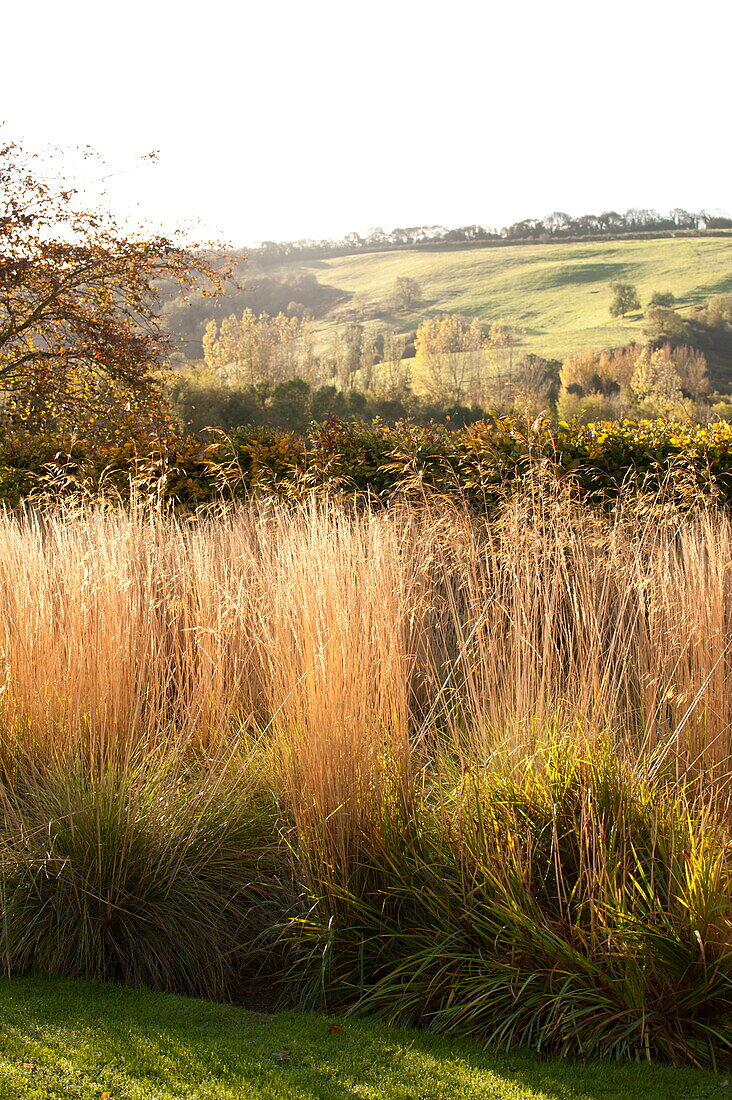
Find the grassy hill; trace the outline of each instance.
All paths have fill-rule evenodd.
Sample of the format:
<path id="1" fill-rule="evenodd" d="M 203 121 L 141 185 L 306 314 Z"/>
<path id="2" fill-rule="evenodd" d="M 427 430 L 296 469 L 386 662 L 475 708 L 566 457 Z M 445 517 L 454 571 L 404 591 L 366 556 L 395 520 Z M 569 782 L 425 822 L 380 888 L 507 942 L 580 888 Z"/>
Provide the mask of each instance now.
<path id="1" fill-rule="evenodd" d="M 454 250 L 412 250 L 360 254 L 279 265 L 272 273 L 284 278 L 300 272 L 316 275 L 319 282 L 340 292 L 337 302 L 317 322 L 317 330 L 324 338 L 330 329 L 356 313 L 362 319 L 380 320 L 404 331 L 415 328 L 423 316 L 451 312 L 477 316 L 486 324 L 500 317 L 513 317 L 525 331 L 524 347 L 531 351 L 558 358 L 583 348 L 617 346 L 642 337 L 641 314 L 615 320 L 609 316 L 610 282 L 620 279 L 637 285 L 644 305 L 655 290 L 673 291 L 681 308 L 703 303 L 711 294 L 732 293 L 732 235 L 725 237 L 559 243 Z M 394 313 L 390 299 L 397 276 L 409 276 L 419 281 L 425 304 L 415 313 Z"/>

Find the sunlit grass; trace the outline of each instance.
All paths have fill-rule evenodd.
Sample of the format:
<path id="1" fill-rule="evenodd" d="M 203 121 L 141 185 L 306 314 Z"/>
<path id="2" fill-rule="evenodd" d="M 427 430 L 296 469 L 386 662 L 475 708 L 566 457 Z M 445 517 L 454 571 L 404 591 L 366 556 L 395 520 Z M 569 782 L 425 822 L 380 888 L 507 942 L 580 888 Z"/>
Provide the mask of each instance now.
<path id="1" fill-rule="evenodd" d="M 489 522 L 441 499 L 375 512 L 317 499 L 295 505 L 265 500 L 189 521 L 136 507 L 123 511 L 102 505 L 0 517 L 0 647 L 4 672 L 0 706 L 0 956 L 7 968 L 106 978 L 227 1000 L 262 978 L 297 999 L 545 1051 L 710 1064 L 727 1061 L 732 1047 L 732 846 L 728 823 L 732 714 L 730 667 L 732 521 L 712 509 L 680 513 L 656 500 L 627 499 L 611 515 L 593 511 L 538 472 Z"/>
<path id="2" fill-rule="evenodd" d="M 644 304 L 655 290 L 672 290 L 681 306 L 702 304 L 711 294 L 729 292 L 732 263 L 732 240 L 725 238 L 684 238 L 641 241 L 580 242 L 571 244 L 521 245 L 482 249 L 397 251 L 328 258 L 310 264 L 301 261 L 277 270 L 311 270 L 321 282 L 345 291 L 350 297 L 317 324 L 323 335 L 352 308 L 383 316 L 402 330 L 416 328 L 422 315 L 450 312 L 479 317 L 486 325 L 501 317 L 513 317 L 526 332 L 524 348 L 548 357 L 562 357 L 589 347 L 616 347 L 643 336 L 640 315 L 615 320 L 609 316 L 610 283 L 617 279 L 637 285 Z M 397 277 L 406 275 L 419 281 L 425 301 L 424 308 L 412 315 L 392 318 L 390 302 Z"/>
<path id="3" fill-rule="evenodd" d="M 282 1100 L 339 1100 L 347 1096 L 373 1100 L 454 1100 L 458 1097 L 486 1100 L 619 1100 L 642 1096 L 646 1100 L 696 1100 L 725 1094 L 722 1075 L 702 1071 L 644 1065 L 562 1061 L 517 1051 L 507 1055 L 482 1049 L 479 1043 L 429 1035 L 335 1016 L 283 1013 L 270 1017 L 238 1008 L 88 982 L 32 978 L 0 982 L 0 1092 L 5 1100 L 89 1100 L 110 1091 L 114 1100 Z"/>

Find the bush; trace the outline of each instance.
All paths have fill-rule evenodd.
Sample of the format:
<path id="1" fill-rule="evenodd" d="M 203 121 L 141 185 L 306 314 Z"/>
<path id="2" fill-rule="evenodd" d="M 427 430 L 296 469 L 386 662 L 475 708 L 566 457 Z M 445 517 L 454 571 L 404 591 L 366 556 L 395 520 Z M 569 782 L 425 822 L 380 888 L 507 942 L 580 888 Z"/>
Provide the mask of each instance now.
<path id="1" fill-rule="evenodd" d="M 652 295 L 648 303 L 649 308 L 656 307 L 660 307 L 669 309 L 673 309 L 676 304 L 676 298 L 674 293 L 669 291 L 664 292 L 660 291 L 656 291 Z"/>

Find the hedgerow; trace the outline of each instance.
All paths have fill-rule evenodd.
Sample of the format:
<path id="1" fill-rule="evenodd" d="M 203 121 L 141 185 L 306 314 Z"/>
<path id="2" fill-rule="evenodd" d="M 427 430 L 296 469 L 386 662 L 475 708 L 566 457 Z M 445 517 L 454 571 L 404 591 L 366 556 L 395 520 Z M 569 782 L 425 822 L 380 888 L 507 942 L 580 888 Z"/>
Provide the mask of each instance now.
<path id="1" fill-rule="evenodd" d="M 521 481 L 538 466 L 575 485 L 580 494 L 596 502 L 613 499 L 626 490 L 714 496 L 719 503 L 732 501 L 732 425 L 722 421 L 703 426 L 663 421 L 609 422 L 578 426 L 540 421 L 533 424 L 514 418 L 487 420 L 458 430 L 402 422 L 392 425 L 379 421 L 343 422 L 332 418 L 301 433 L 243 426 L 230 436 L 212 432 L 207 439 L 170 435 L 162 439 L 136 439 L 107 448 L 48 436 L 12 436 L 0 441 L 0 501 L 12 507 L 24 499 L 48 495 L 115 495 L 124 500 L 135 494 L 150 495 L 184 513 L 219 500 L 241 500 L 263 490 L 294 498 L 316 489 L 340 492 L 383 503 L 397 496 L 417 499 L 424 493 L 458 496 L 478 508 L 488 507 L 508 486 Z"/>

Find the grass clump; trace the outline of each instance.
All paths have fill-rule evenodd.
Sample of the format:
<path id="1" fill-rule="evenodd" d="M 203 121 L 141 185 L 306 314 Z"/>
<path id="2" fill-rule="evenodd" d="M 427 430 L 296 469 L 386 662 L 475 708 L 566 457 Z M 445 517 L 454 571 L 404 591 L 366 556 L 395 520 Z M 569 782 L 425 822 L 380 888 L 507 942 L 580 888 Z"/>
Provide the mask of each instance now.
<path id="1" fill-rule="evenodd" d="M 269 805 L 245 781 L 207 775 L 199 769 L 180 770 L 161 760 L 139 766 L 109 764 L 95 772 L 81 762 L 67 759 L 6 791 L 0 859 L 2 914 L 0 952 L 9 971 L 41 970 L 47 973 L 94 977 L 213 998 L 230 999 L 256 976 L 264 958 L 273 951 L 273 934 L 288 903 L 288 867 Z"/>
<path id="2" fill-rule="evenodd" d="M 508 771 L 499 765 L 464 776 L 456 789 L 432 789 L 398 829 L 393 817 L 358 837 L 351 864 L 339 868 L 311 885 L 312 906 L 299 927 L 302 942 L 313 946 L 301 965 L 314 1003 L 346 1005 L 399 1023 L 476 1036 L 501 1046 L 530 1045 L 536 1049 L 583 1056 L 605 1055 L 704 1064 L 727 1060 L 732 1050 L 732 954 L 730 950 L 730 847 L 726 830 L 676 792 L 632 776 L 611 754 L 579 759 L 572 743 L 525 767 Z"/>

